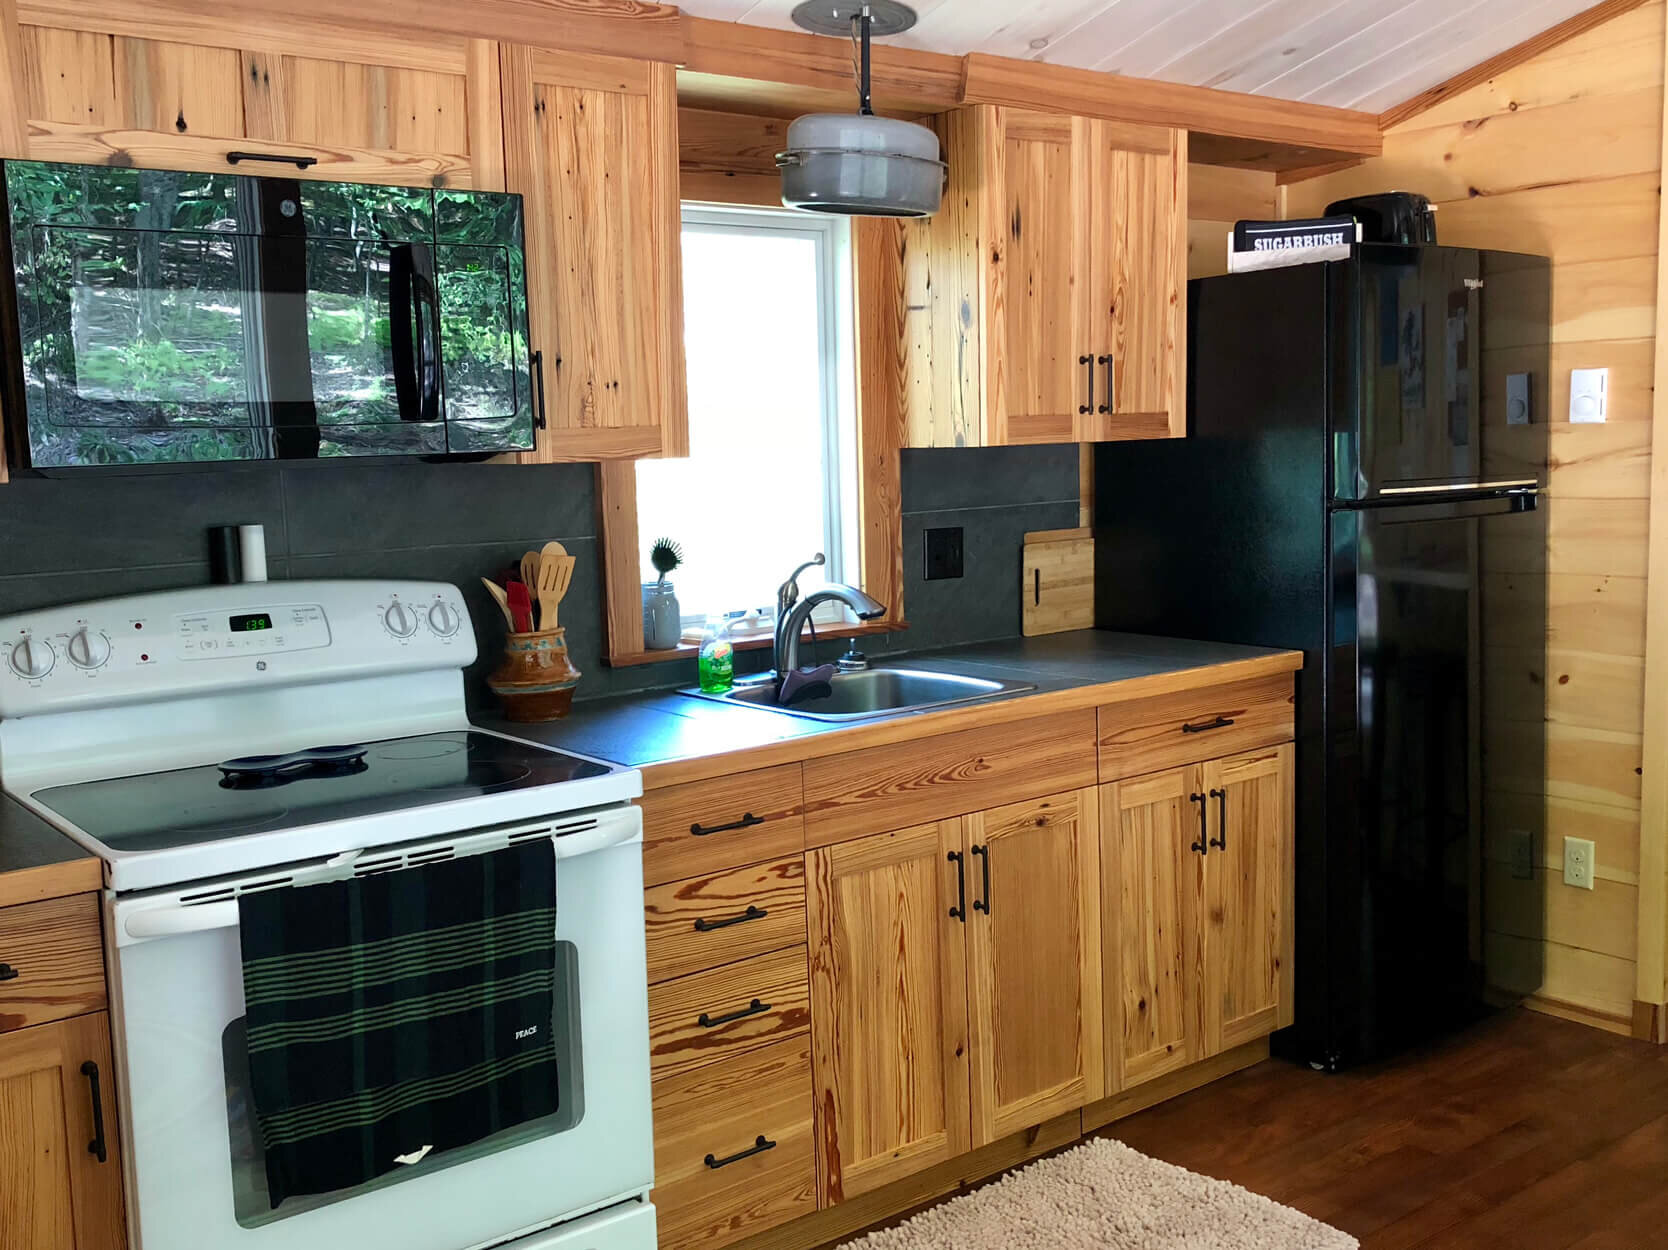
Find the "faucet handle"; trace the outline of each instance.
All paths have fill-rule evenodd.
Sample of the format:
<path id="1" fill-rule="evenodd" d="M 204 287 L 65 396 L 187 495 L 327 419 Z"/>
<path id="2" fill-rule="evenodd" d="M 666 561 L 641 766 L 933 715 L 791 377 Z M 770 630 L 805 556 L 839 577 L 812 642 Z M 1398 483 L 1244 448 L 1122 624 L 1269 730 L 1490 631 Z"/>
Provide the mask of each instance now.
<path id="1" fill-rule="evenodd" d="M 778 590 L 778 610 L 779 618 L 794 606 L 799 597 L 797 579 L 800 574 L 809 568 L 822 566 L 827 562 L 824 553 L 818 552 L 812 559 L 803 563 L 794 570 Z"/>

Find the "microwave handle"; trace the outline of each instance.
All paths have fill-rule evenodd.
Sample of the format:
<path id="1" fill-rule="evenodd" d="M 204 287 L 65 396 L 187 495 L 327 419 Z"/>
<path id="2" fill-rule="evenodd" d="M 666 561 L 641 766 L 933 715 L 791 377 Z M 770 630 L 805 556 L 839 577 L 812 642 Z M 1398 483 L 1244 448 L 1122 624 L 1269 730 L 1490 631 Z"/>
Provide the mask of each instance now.
<path id="1" fill-rule="evenodd" d="M 412 282 L 412 304 L 416 322 L 416 355 L 415 366 L 418 385 L 419 420 L 436 423 L 441 417 L 442 362 L 440 336 L 440 312 L 434 251 L 428 244 L 415 244 L 412 248 L 413 269 Z"/>
<path id="2" fill-rule="evenodd" d="M 413 330 L 415 271 L 414 244 L 394 244 L 389 251 L 389 309 L 390 341 L 396 398 L 401 421 L 421 420 L 422 400 L 420 394 L 421 376 Z"/>

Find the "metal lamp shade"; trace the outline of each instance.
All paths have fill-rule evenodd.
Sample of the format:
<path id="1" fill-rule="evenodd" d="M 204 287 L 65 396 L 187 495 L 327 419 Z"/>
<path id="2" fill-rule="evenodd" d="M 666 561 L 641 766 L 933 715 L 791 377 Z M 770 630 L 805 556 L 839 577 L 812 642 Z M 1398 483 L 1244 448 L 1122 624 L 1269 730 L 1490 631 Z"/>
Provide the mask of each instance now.
<path id="1" fill-rule="evenodd" d="M 939 158 L 939 140 L 933 131 L 915 123 L 869 115 L 811 114 L 792 121 L 787 132 L 787 149 L 775 158 L 782 175 L 782 200 L 785 206 L 806 211 L 860 216 L 925 217 L 938 212 L 945 183 L 946 164 Z"/>

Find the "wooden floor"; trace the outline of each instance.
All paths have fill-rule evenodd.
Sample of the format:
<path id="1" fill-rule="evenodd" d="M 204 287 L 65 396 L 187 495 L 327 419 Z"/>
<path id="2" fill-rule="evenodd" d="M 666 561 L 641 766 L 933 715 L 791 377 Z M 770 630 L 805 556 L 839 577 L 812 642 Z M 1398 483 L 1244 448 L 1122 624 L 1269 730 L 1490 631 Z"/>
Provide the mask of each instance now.
<path id="1" fill-rule="evenodd" d="M 1108 1127 L 1104 1132 L 1148 1154 L 1243 1185 L 1353 1233 L 1367 1250 L 1506 1246 L 1516 1250 L 1618 1250 L 1668 1246 L 1668 1050 L 1526 1011 L 1509 1011 L 1453 1040 L 1393 1064 L 1328 1076 L 1272 1060 Z"/>

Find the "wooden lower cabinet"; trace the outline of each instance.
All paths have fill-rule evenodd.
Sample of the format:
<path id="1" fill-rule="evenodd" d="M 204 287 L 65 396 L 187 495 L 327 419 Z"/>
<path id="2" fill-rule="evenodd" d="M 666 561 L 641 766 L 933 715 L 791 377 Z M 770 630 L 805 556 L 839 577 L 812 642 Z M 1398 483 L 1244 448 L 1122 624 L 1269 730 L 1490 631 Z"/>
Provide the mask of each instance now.
<path id="1" fill-rule="evenodd" d="M 107 1014 L 98 1012 L 0 1034 L 0 1250 L 120 1250 L 125 1244 L 121 1167 Z M 95 1069 L 98 1083 L 97 1103 L 93 1085 Z M 103 1159 L 95 1150 L 102 1143 Z"/>
<path id="2" fill-rule="evenodd" d="M 1107 1062 L 1113 1088 L 1122 1090 L 1259 1038 L 1292 1021 L 1293 874 L 1293 746 L 1285 744 L 1102 786 L 1101 839 Z"/>
<path id="3" fill-rule="evenodd" d="M 819 1203 L 829 1206 L 965 1152 L 969 1147 L 967 1028 L 964 931 L 959 914 L 973 897 L 958 888 L 957 867 L 964 852 L 961 820 L 953 819 L 833 845 L 807 854 L 807 898 L 812 1014 L 813 1076 L 820 1148 Z"/>
<path id="4" fill-rule="evenodd" d="M 653 1192 L 661 1250 L 689 1247 L 717 1247 L 817 1209 L 808 1037 L 801 1036 L 654 1082 L 656 1188 Z"/>
<path id="5" fill-rule="evenodd" d="M 812 1029 L 823 1205 L 839 1202 L 1098 1099 L 1105 1093 L 1100 974 L 1098 809 L 1092 787 L 812 851 L 807 857 L 808 921 L 811 941 Z"/>

